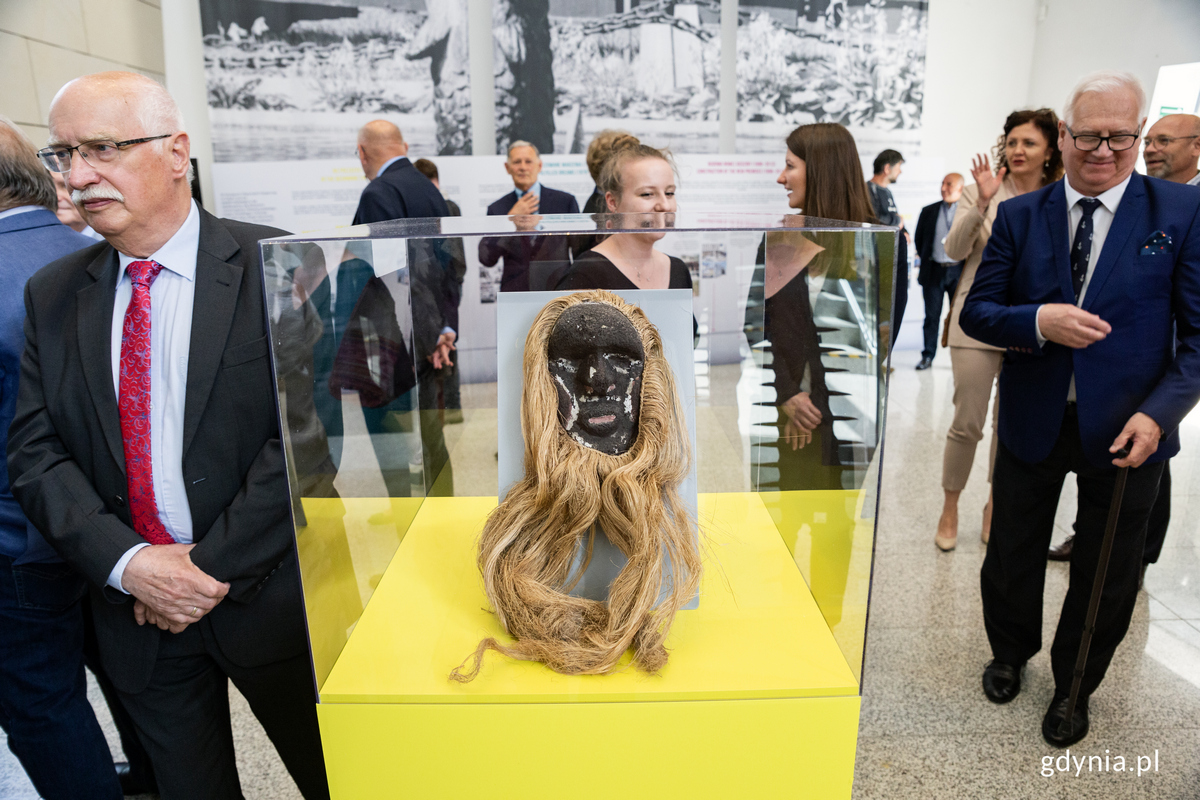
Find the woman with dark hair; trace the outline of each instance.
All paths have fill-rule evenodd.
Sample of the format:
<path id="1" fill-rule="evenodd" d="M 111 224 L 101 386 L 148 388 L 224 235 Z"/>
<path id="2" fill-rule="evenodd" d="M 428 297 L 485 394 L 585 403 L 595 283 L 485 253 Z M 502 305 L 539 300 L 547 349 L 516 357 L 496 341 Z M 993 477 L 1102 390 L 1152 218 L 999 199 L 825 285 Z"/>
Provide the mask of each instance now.
<path id="1" fill-rule="evenodd" d="M 816 307 L 833 299 L 827 296 L 840 279 L 860 280 L 853 231 L 808 233 L 781 231 L 767 234 L 759 262 L 763 266 L 761 307 L 763 311 L 762 332 L 770 342 L 780 429 L 778 469 L 780 490 L 842 488 L 839 442 L 835 439 L 819 331 L 815 325 Z M 860 223 L 876 223 L 853 136 L 840 124 L 818 123 L 799 127 L 788 136 L 785 166 L 777 181 L 787 190 L 788 204 L 808 216 Z M 904 275 L 907 255 L 903 237 L 896 237 L 896 275 Z M 896 315 L 892 324 L 894 331 L 904 304 L 901 282 L 896 283 Z M 892 299 L 890 274 L 881 281 L 881 297 Z M 748 317 L 758 302 L 752 293 Z M 753 343 L 756 339 L 752 323 L 747 329 Z M 886 263 L 888 253 L 880 253 Z"/>
<path id="2" fill-rule="evenodd" d="M 948 433 L 943 466 L 944 504 L 935 536 L 935 545 L 944 552 L 954 549 L 957 539 L 959 497 L 969 478 L 978 442 L 982 439 L 988 406 L 1002 363 L 1003 351 L 966 336 L 959 324 L 959 313 L 972 285 L 1001 202 L 1042 187 L 1061 178 L 1063 171 L 1062 157 L 1057 145 L 1058 119 L 1053 109 L 1019 110 L 1009 115 L 994 150 L 997 169 L 993 174 L 987 154 L 978 154 L 973 161 L 972 175 L 976 183 L 964 190 L 944 246 L 948 258 L 966 261 L 953 298 L 943 344 L 949 347 L 954 380 L 954 417 Z M 983 511 L 981 538 L 985 544 L 989 539 L 992 505 L 990 494 Z M 989 483 L 996 450 L 996 409 L 993 403 L 993 435 L 988 472 Z"/>

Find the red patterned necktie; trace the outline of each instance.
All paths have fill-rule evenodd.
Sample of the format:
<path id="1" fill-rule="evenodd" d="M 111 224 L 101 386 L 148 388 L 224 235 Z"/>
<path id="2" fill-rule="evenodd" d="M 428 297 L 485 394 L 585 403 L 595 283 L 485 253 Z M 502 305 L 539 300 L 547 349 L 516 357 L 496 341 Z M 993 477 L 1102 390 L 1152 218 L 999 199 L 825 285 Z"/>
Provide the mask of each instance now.
<path id="1" fill-rule="evenodd" d="M 151 544 L 173 544 L 174 540 L 164 527 L 159 517 L 154 489 L 151 440 L 151 303 L 150 288 L 163 266 L 153 261 L 133 261 L 126 267 L 133 286 L 131 299 L 124 318 L 120 356 L 119 397 L 119 412 L 127 476 L 130 509 L 134 530 Z"/>

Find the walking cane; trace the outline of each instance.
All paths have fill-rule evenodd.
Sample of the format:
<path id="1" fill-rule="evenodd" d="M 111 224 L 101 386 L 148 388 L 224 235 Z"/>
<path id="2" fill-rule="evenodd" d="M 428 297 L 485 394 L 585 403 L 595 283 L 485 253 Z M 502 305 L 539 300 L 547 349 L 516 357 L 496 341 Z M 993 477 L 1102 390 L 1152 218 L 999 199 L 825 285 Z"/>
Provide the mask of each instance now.
<path id="1" fill-rule="evenodd" d="M 1100 552 L 1084 628 L 1065 715 L 1059 726 L 1059 734 L 1066 737 L 1069 733 L 1071 721 L 1076 708 L 1085 666 L 1094 632 L 1104 583 L 1109 563 L 1129 467 L 1120 467 L 1117 473 L 1104 536 Z M 1128 444 L 1116 453 L 1117 458 L 1126 458 L 1130 451 Z"/>

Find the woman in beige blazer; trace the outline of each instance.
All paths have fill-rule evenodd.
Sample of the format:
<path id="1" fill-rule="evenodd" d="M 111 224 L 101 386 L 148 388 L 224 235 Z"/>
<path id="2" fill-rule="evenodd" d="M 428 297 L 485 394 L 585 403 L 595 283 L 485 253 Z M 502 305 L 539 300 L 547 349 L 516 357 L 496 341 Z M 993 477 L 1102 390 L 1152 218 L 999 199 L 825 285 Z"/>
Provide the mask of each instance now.
<path id="1" fill-rule="evenodd" d="M 1057 146 L 1057 116 L 1051 109 L 1013 111 L 1007 119 L 994 152 L 998 171 L 993 173 L 986 154 L 980 154 L 973 160 L 972 175 L 977 183 L 965 189 L 944 245 L 947 258 L 966 261 L 953 298 L 945 343 L 949 345 L 954 383 L 954 417 L 948 433 L 943 466 L 944 503 L 934 543 L 945 552 L 956 547 L 958 523 L 958 500 L 970 474 L 978 442 L 982 439 L 989 401 L 1002 364 L 1003 351 L 966 336 L 959 324 L 959 315 L 981 261 L 1000 202 L 1039 188 L 1062 177 L 1062 158 Z M 982 540 L 988 542 L 991 516 L 991 495 L 983 511 Z M 995 428 L 996 416 L 993 404 L 993 435 L 988 474 L 989 483 L 996 445 Z"/>

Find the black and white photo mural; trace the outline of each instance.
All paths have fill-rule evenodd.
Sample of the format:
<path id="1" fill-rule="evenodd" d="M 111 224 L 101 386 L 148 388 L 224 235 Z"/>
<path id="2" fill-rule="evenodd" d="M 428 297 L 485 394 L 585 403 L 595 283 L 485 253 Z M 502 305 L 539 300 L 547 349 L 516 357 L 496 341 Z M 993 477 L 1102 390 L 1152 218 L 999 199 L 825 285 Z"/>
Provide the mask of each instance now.
<path id="1" fill-rule="evenodd" d="M 738 89 L 737 148 L 738 153 L 775 152 L 781 150 L 784 137 L 796 126 L 814 122 L 843 123 L 856 138 L 860 155 L 872 155 L 883 148 L 919 148 L 924 88 L 928 9 L 928 0 L 740 0 L 737 39 L 737 85 Z"/>
<path id="2" fill-rule="evenodd" d="M 594 134 L 605 128 L 623 128 L 656 146 L 669 146 L 677 153 L 716 153 L 718 148 L 718 90 L 720 74 L 720 0 L 493 0 L 497 152 L 504 153 L 510 141 L 529 140 L 546 153 L 583 153 Z"/>
<path id="3" fill-rule="evenodd" d="M 357 129 L 368 120 L 382 117 L 397 123 L 417 155 L 471 154 L 471 125 L 467 22 L 467 0 L 306 0 L 200 0 L 203 47 L 215 162 L 295 161 L 353 156 Z"/>

